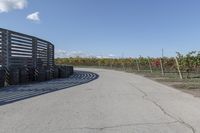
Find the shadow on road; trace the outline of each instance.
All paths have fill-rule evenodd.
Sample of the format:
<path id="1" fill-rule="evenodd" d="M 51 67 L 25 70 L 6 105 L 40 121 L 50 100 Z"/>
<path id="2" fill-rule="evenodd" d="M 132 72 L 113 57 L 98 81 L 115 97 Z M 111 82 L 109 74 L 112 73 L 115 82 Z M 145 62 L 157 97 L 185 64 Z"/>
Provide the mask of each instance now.
<path id="1" fill-rule="evenodd" d="M 37 83 L 33 84 L 23 85 L 12 86 L 1 89 L 0 90 L 0 106 L 15 102 L 29 98 L 56 91 L 69 88 L 75 86 L 87 83 L 92 81 L 98 78 L 100 76 L 96 74 L 91 72 L 81 71 L 75 71 L 73 75 L 71 77 L 64 79 L 58 79 L 45 82 Z"/>

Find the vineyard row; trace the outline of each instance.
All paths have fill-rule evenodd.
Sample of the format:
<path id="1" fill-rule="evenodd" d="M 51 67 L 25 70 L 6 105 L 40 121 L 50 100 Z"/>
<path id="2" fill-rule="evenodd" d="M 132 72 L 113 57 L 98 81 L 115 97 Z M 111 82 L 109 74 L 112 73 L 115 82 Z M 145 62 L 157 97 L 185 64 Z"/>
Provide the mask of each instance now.
<path id="1" fill-rule="evenodd" d="M 160 71 L 163 76 L 166 73 L 178 73 L 181 79 L 183 73 L 187 73 L 187 79 L 191 73 L 200 74 L 200 52 L 194 51 L 192 51 L 185 55 L 181 54 L 177 52 L 177 56 L 175 57 L 152 58 L 148 57 L 147 58 L 143 57 L 135 58 L 87 58 L 82 58 L 78 57 L 74 58 L 58 58 L 54 61 L 58 64 L 65 64 L 77 66 L 90 66 L 101 67 L 114 68 L 131 69 L 137 71 L 141 71 L 156 72 Z"/>

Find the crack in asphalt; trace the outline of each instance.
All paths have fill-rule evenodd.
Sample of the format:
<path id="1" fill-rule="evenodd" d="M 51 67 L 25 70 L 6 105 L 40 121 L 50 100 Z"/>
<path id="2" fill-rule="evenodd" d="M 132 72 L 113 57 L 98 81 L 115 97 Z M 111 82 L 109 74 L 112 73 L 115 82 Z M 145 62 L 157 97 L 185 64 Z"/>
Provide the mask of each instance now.
<path id="1" fill-rule="evenodd" d="M 166 125 L 171 124 L 178 123 L 178 121 L 170 121 L 172 122 L 167 122 L 153 123 L 140 123 L 128 124 L 124 124 L 112 126 L 106 126 L 97 128 L 99 127 L 81 127 L 77 128 L 79 127 L 75 128 L 67 128 L 64 130 L 77 130 L 75 129 L 81 130 L 85 129 L 92 130 L 100 130 L 100 131 L 108 129 L 117 128 L 123 127 L 138 126 L 153 125 Z"/>
<path id="2" fill-rule="evenodd" d="M 155 101 L 154 101 L 148 97 L 148 94 L 136 86 L 131 83 L 128 83 L 144 95 L 141 97 L 146 100 L 151 102 L 152 103 L 162 111 L 163 113 L 177 122 L 178 122 L 188 128 L 191 129 L 192 133 L 196 133 L 196 131 L 194 127 L 193 127 L 189 124 L 184 121 L 180 118 L 177 119 L 177 118 L 169 113 L 160 105 Z"/>

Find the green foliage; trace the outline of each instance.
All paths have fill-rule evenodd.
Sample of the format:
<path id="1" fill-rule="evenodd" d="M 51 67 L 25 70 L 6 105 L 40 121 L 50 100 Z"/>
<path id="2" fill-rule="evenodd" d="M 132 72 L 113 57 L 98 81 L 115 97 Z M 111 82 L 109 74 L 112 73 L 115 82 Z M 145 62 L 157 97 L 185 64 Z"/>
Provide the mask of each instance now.
<path id="1" fill-rule="evenodd" d="M 149 58 L 144 57 L 134 58 L 83 58 L 77 57 L 75 58 L 59 58 L 55 59 L 56 64 L 65 64 L 77 66 L 93 66 L 97 67 L 102 66 L 100 67 L 118 68 L 127 69 L 138 70 L 137 63 L 138 63 L 140 70 L 150 70 L 150 64 L 154 71 L 157 70 L 161 71 L 160 70 L 161 62 L 163 63 L 163 67 L 165 72 L 177 72 L 177 66 L 174 58 L 172 57 L 165 57 L 161 59 L 161 58 Z M 181 71 L 183 72 L 184 71 L 190 73 L 191 71 L 195 71 L 196 72 L 200 70 L 200 52 L 194 51 L 192 51 L 185 55 L 181 54 L 182 53 L 177 52 L 177 56 Z"/>

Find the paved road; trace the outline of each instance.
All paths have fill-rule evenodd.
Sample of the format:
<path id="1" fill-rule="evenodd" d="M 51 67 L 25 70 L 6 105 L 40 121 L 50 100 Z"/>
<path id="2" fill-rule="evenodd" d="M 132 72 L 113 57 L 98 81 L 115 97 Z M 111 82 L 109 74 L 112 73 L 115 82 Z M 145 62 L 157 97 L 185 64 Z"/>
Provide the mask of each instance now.
<path id="1" fill-rule="evenodd" d="M 77 86 L 34 97 L 13 103 L 0 106 L 0 133 L 200 133 L 200 99 L 166 86 L 136 75 L 122 72 L 105 70 L 91 69 L 89 70 L 98 74 L 99 78 L 91 82 Z M 89 69 L 80 69 L 84 71 Z"/>

